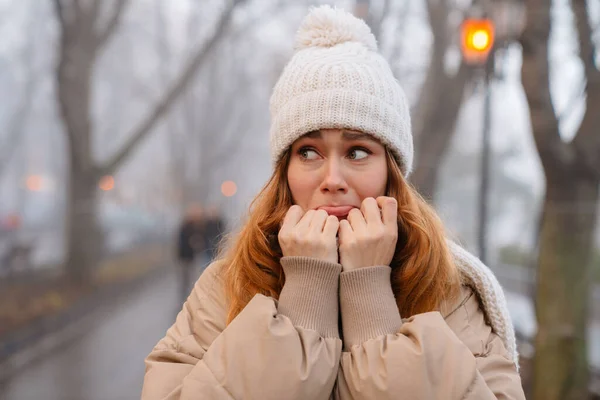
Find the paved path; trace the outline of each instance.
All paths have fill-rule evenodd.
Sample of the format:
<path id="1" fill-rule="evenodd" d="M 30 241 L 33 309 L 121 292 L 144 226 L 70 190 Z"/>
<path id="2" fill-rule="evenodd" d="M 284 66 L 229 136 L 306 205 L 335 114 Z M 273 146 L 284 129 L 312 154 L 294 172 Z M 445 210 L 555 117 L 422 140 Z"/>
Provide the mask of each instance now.
<path id="1" fill-rule="evenodd" d="M 179 292 L 179 284 L 176 270 L 172 269 L 153 278 L 144 286 L 117 299 L 97 312 L 97 319 L 86 333 L 42 360 L 34 362 L 0 388 L 0 399 L 9 400 L 127 400 L 140 398 L 144 369 L 144 359 L 172 323 L 181 306 Z"/>

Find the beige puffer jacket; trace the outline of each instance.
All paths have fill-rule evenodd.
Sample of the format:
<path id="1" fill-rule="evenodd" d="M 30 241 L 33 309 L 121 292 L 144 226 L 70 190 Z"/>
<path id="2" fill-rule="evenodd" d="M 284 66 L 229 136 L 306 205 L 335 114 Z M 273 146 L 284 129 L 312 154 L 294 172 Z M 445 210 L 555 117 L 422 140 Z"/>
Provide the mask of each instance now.
<path id="1" fill-rule="evenodd" d="M 221 274 L 223 265 L 217 262 L 208 267 L 198 281 L 173 326 L 147 357 L 142 399 L 274 399 L 278 400 L 311 399 L 525 399 L 515 361 L 502 338 L 488 325 L 478 295 L 464 285 L 459 302 L 436 311 L 401 320 L 390 285 L 390 268 L 384 266 L 341 272 L 341 265 L 300 257 L 282 258 L 286 281 L 278 301 L 258 294 L 230 324 L 226 326 L 227 307 Z M 341 313 L 342 326 L 338 328 L 338 317 Z"/>

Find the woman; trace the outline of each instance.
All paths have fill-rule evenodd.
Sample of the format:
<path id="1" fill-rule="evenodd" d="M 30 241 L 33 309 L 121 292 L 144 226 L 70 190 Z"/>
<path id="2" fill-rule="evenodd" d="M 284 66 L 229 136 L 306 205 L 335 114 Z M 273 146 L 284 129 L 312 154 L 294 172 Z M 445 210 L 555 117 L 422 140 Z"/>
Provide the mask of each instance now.
<path id="1" fill-rule="evenodd" d="M 342 11 L 319 6 L 306 17 L 297 35 L 297 50 L 276 85 L 271 100 L 271 147 L 275 173 L 254 202 L 247 222 L 222 258 L 211 265 L 200 278 L 175 322 L 148 357 L 142 398 L 152 399 L 524 399 L 517 366 L 515 339 L 502 291 L 490 271 L 475 258 L 445 238 L 443 226 L 434 212 L 405 181 L 412 166 L 413 151 L 408 103 L 385 60 L 378 54 L 375 40 L 365 23 Z"/>

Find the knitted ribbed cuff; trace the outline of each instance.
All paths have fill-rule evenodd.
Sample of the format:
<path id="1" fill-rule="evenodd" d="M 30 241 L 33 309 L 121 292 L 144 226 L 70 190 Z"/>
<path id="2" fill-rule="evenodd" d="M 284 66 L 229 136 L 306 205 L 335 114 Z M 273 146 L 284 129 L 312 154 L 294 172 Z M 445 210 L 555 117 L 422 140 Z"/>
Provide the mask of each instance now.
<path id="1" fill-rule="evenodd" d="M 285 275 L 285 283 L 279 297 L 278 310 L 282 315 L 288 316 L 295 326 L 317 331 L 322 337 L 339 337 L 338 324 L 338 299 L 339 277 L 342 269 L 341 265 L 317 259 L 305 257 L 282 257 L 281 262 Z"/>
<path id="2" fill-rule="evenodd" d="M 343 272 L 340 277 L 340 299 L 345 350 L 353 346 L 361 344 L 368 340 L 381 336 L 398 332 L 402 323 L 390 282 L 391 267 L 385 266 L 362 268 L 347 272 Z"/>

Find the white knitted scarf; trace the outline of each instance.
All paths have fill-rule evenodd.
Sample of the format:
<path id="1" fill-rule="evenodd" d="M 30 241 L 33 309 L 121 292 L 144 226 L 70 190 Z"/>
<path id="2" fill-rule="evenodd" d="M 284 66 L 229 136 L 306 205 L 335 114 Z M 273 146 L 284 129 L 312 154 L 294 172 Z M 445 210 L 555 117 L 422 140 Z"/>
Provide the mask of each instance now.
<path id="1" fill-rule="evenodd" d="M 503 290 L 493 272 L 476 257 L 457 244 L 449 240 L 448 243 L 456 264 L 460 271 L 463 283 L 469 286 L 476 291 L 483 306 L 485 314 L 492 329 L 503 341 L 506 348 L 513 361 L 518 369 L 518 355 L 514 329 Z"/>

